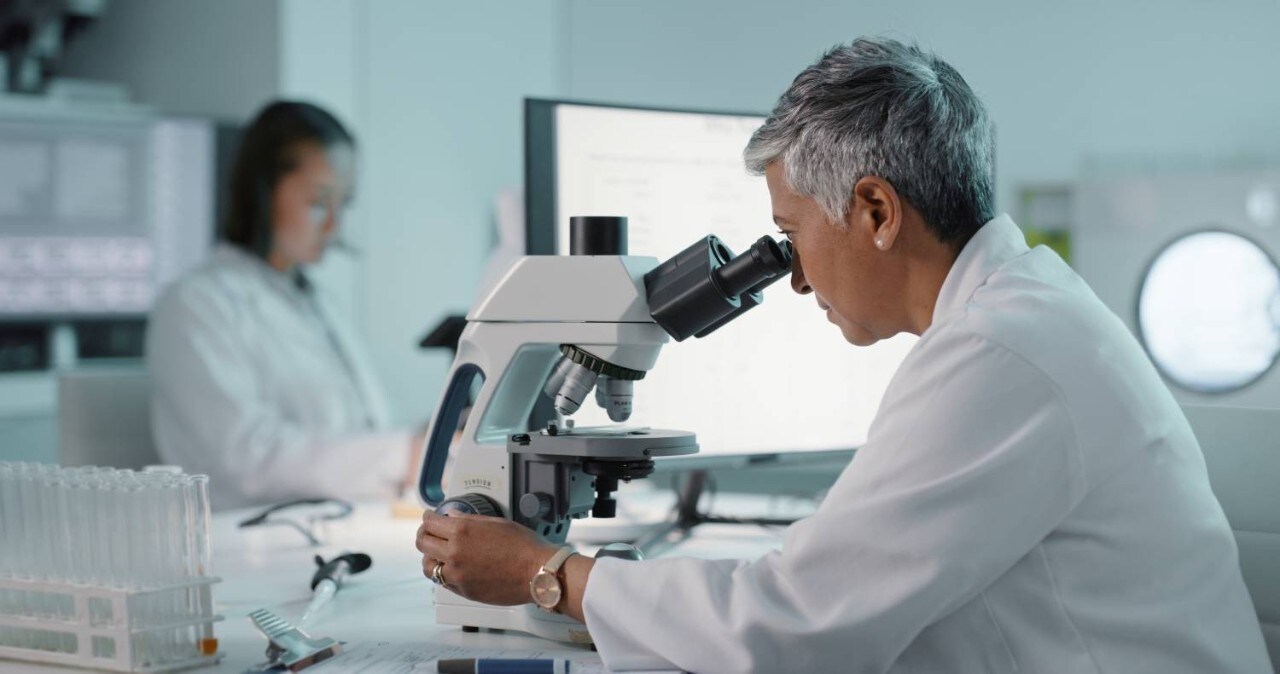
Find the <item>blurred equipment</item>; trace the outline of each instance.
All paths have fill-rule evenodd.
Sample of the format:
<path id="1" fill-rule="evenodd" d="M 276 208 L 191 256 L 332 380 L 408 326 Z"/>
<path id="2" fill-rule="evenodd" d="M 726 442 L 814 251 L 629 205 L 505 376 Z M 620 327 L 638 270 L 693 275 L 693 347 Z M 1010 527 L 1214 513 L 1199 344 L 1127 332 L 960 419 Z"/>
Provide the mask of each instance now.
<path id="1" fill-rule="evenodd" d="M 460 337 L 466 326 L 466 317 L 462 315 L 451 314 L 446 316 L 425 336 L 419 341 L 419 348 L 447 348 L 451 354 L 456 354 Z"/>
<path id="2" fill-rule="evenodd" d="M 1168 245 L 1155 258 L 1142 281 L 1137 307 L 1139 333 L 1153 361 L 1166 377 L 1186 389 L 1206 393 L 1221 393 L 1237 390 L 1257 380 L 1270 370 L 1280 353 L 1280 269 L 1264 249 L 1246 237 L 1226 231 L 1201 231 L 1181 237 Z"/>
<path id="3" fill-rule="evenodd" d="M 763 237 L 738 257 L 715 236 L 705 236 L 660 265 L 654 257 L 627 256 L 626 218 L 574 217 L 571 255 L 522 257 L 468 316 L 442 402 L 432 421 L 418 490 L 424 501 L 441 512 L 464 512 L 507 517 L 532 529 L 549 542 L 564 543 L 571 520 L 588 516 L 615 517 L 618 484 L 650 475 L 656 458 L 691 454 L 699 450 L 693 432 L 625 426 L 575 427 L 569 416 L 594 399 L 613 422 L 626 422 L 632 411 L 632 386 L 652 369 L 667 338 L 704 337 L 761 302 L 764 288 L 791 272 L 791 244 Z M 589 639 L 579 622 L 529 606 L 497 607 L 469 601 L 441 587 L 436 590 L 436 620 L 469 628 L 517 629 L 555 640 L 580 642 Z M 452 439 L 460 416 L 478 379 L 482 385 L 459 441 Z M 448 455 L 453 455 L 448 499 L 441 486 Z"/>
<path id="4" fill-rule="evenodd" d="M 1280 397 L 1280 379 L 1273 372 L 1280 346 L 1280 275 L 1275 263 L 1280 246 L 1280 228 L 1275 228 L 1275 194 L 1280 192 L 1280 170 L 1212 173 L 1097 177 L 1077 185 L 1072 209 L 1072 264 L 1101 300 L 1119 316 L 1139 338 L 1180 402 L 1269 407 Z"/>
<path id="5" fill-rule="evenodd" d="M 67 370 L 58 374 L 58 420 L 59 464 L 66 466 L 110 466 L 118 468 L 138 469 L 160 462 L 152 437 L 150 423 L 150 380 L 144 367 L 138 365 Z"/>
<path id="6" fill-rule="evenodd" d="M 154 119 L 139 115 L 42 115 L 37 109 L 7 110 L 0 100 L 0 322 L 135 318 L 145 315 L 160 287 L 203 259 L 213 235 L 214 128 L 210 123 L 196 120 Z"/>
<path id="7" fill-rule="evenodd" d="M 107 0 L 7 0 L 0 4 L 0 52 L 7 61 L 8 71 L 5 87 L 8 91 L 28 94 L 41 92 L 52 75 L 66 43 L 103 13 Z"/>
<path id="8" fill-rule="evenodd" d="M 50 326 L 40 323 L 18 323 L 7 325 L 0 333 L 0 373 L 44 370 L 49 368 L 51 364 Z"/>
<path id="9" fill-rule="evenodd" d="M 1212 487 L 1235 534 L 1242 574 L 1253 600 L 1273 666 L 1280 671 L 1280 565 L 1275 563 L 1280 553 L 1280 458 L 1274 439 L 1280 434 L 1280 410 L 1192 405 L 1186 405 L 1183 409 L 1200 444 Z"/>

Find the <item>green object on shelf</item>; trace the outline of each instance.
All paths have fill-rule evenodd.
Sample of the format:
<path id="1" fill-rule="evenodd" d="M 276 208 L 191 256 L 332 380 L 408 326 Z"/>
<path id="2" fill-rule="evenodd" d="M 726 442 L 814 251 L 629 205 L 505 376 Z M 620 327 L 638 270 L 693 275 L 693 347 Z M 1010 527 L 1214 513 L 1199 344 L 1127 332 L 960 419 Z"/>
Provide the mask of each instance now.
<path id="1" fill-rule="evenodd" d="M 1026 227 L 1024 233 L 1028 246 L 1033 248 L 1039 245 L 1044 245 L 1055 251 L 1063 260 L 1070 264 L 1071 260 L 1071 243 L 1069 231 L 1057 229 L 1051 230 Z"/>

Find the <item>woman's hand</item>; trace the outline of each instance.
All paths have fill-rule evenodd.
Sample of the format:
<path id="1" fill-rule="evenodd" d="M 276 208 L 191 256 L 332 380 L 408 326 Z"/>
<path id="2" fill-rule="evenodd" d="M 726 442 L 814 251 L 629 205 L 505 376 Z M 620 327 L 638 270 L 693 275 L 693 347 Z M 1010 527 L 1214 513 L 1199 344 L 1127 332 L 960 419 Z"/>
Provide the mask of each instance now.
<path id="1" fill-rule="evenodd" d="M 557 548 L 542 541 L 531 530 L 505 518 L 453 513 L 446 516 L 427 510 L 417 534 L 417 549 L 423 553 L 423 573 L 430 579 L 438 562 L 443 562 L 441 573 L 447 588 L 468 599 L 489 604 L 512 605 L 532 602 L 528 584 L 544 563 L 554 555 Z"/>

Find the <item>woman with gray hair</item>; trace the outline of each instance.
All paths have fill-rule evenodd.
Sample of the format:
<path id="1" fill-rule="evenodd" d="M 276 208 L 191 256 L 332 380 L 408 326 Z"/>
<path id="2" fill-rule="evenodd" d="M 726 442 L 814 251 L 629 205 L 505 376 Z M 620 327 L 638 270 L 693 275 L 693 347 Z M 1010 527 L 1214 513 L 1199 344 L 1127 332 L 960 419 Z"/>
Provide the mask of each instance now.
<path id="1" fill-rule="evenodd" d="M 1132 335 L 1062 260 L 1045 247 L 1029 250 L 1017 225 L 994 210 L 993 133 L 985 108 L 958 73 L 934 55 L 892 40 L 862 39 L 834 49 L 798 76 L 744 152 L 748 169 L 766 176 L 776 224 L 794 245 L 793 290 L 813 297 L 850 343 L 863 346 L 905 331 L 921 337 L 892 380 L 864 444 L 813 515 L 789 527 L 783 548 L 754 561 L 667 558 L 637 562 L 570 555 L 557 575 L 560 599 L 551 609 L 585 622 L 607 666 L 616 669 L 671 667 L 700 672 L 1270 672 L 1257 620 L 1241 576 L 1232 532 L 1208 482 L 1200 449 L 1180 409 Z M 530 602 L 530 578 L 564 554 L 506 519 L 426 514 L 417 538 L 426 571 L 438 569 L 452 591 L 498 605 Z"/>

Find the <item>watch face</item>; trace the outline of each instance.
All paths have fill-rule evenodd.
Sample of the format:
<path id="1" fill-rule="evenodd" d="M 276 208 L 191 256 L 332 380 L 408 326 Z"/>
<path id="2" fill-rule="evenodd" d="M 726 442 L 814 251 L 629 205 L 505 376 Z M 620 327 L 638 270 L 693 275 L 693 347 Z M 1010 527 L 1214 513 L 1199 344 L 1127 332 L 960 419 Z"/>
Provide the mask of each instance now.
<path id="1" fill-rule="evenodd" d="M 555 574 L 544 571 L 539 572 L 533 579 L 530 584 L 532 594 L 535 601 L 539 606 L 550 609 L 555 607 L 561 599 L 561 589 L 559 581 Z"/>

